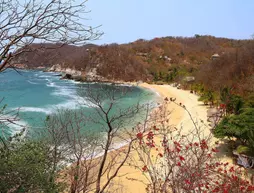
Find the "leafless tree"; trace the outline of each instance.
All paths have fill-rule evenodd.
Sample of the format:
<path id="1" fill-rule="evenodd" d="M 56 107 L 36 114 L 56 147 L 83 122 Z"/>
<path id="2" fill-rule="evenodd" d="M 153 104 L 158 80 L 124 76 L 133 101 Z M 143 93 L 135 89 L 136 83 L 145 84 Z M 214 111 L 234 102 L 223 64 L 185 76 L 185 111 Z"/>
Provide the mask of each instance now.
<path id="1" fill-rule="evenodd" d="M 114 180 L 118 175 L 120 169 L 126 162 L 131 151 L 133 141 L 137 139 L 134 133 L 124 127 L 131 125 L 136 125 L 136 115 L 148 115 L 148 109 L 147 104 L 139 104 L 126 108 L 122 107 L 121 99 L 125 96 L 128 91 L 123 87 L 121 88 L 109 86 L 103 86 L 98 88 L 91 87 L 81 88 L 80 94 L 84 99 L 84 103 L 90 107 L 90 114 L 83 110 L 77 111 L 72 111 L 66 110 L 49 117 L 47 121 L 47 132 L 52 145 L 52 157 L 56 163 L 53 170 L 55 172 L 60 165 L 62 160 L 71 164 L 64 172 L 63 176 L 67 176 L 66 180 L 70 187 L 69 191 L 73 193 L 86 192 L 95 192 L 99 193 L 111 191 L 119 188 Z M 119 142 L 127 144 L 121 150 L 115 151 L 118 147 Z M 91 130 L 90 125 L 96 125 L 97 131 Z"/>
<path id="2" fill-rule="evenodd" d="M 6 128 L 10 127 L 11 125 L 16 127 L 20 128 L 20 132 L 19 135 L 23 135 L 24 134 L 26 129 L 26 125 L 20 124 L 19 121 L 19 110 L 7 110 L 6 107 L 8 106 L 4 105 L 1 106 L 1 103 L 2 105 L 4 99 L 0 100 L 0 129 L 1 127 L 0 136 L 0 141 L 5 148 L 7 149 L 7 143 L 16 135 L 12 135 L 12 137 L 10 137 L 10 134 Z M 10 138 L 7 138 L 8 137 Z"/>
<path id="3" fill-rule="evenodd" d="M 108 187 L 113 180 L 117 175 L 120 169 L 125 163 L 130 153 L 133 141 L 136 139 L 132 135 L 127 133 L 123 130 L 127 123 L 131 124 L 129 123 L 133 118 L 143 110 L 144 110 L 146 105 L 141 105 L 138 103 L 135 105 L 128 108 L 122 107 L 120 101 L 126 94 L 129 91 L 124 88 L 110 87 L 102 87 L 97 90 L 96 93 L 91 89 L 86 90 L 87 99 L 93 106 L 99 118 L 98 120 L 92 120 L 101 126 L 102 131 L 104 131 L 106 136 L 105 142 L 101 144 L 103 151 L 99 165 L 99 169 L 97 175 L 95 192 L 98 193 L 105 192 Z M 114 150 L 114 143 L 118 141 L 125 141 L 127 144 L 122 153 L 113 153 L 109 155 L 110 151 Z M 102 181 L 104 175 L 107 176 L 106 180 Z M 107 104 L 104 102 L 107 101 Z"/>
<path id="4" fill-rule="evenodd" d="M 85 25 L 85 20 L 84 16 L 88 12 L 85 5 L 87 1 L 86 0 L 81 3 L 76 3 L 72 0 L 48 0 L 50 1 L 42 0 L 30 0 L 26 1 L 12 0 L 0 0 L 0 71 L 3 71 L 6 67 L 11 65 L 12 60 L 17 56 L 25 52 L 32 51 L 30 45 L 33 43 L 56 43 L 60 46 L 66 44 L 82 45 L 87 42 L 85 41 L 97 39 L 102 33 L 98 32 L 97 29 Z"/>
<path id="5" fill-rule="evenodd" d="M 7 111 L 6 109 L 6 105 L 2 105 L 4 106 L 0 107 L 0 124 L 2 128 L 5 126 L 7 126 L 11 124 L 18 125 L 17 121 L 19 120 L 18 115 L 18 111 L 14 110 Z M 3 129 L 1 131 L 2 133 L 3 138 L 5 135 L 5 130 Z M 3 101 L 0 101 L 0 105 L 2 102 Z"/>
<path id="6" fill-rule="evenodd" d="M 86 127 L 87 120 L 85 116 L 82 111 L 76 111 L 60 109 L 55 113 L 48 117 L 46 121 L 46 125 L 45 129 L 42 133 L 42 137 L 47 139 L 50 146 L 49 152 L 50 158 L 52 165 L 52 180 L 54 180 L 53 176 L 54 177 L 58 172 L 69 164 L 72 164 L 68 169 L 64 169 L 64 173 L 68 175 L 68 179 L 70 182 L 70 192 L 77 192 L 77 190 L 81 190 L 84 192 L 90 188 L 90 178 L 85 177 L 86 175 L 90 177 L 90 173 L 95 166 L 92 161 L 94 157 L 99 155 L 95 152 L 98 147 L 96 142 L 98 138 L 90 132 Z M 60 179 L 65 179 L 63 175 L 61 175 Z M 79 187 L 82 182 L 82 188 Z"/>

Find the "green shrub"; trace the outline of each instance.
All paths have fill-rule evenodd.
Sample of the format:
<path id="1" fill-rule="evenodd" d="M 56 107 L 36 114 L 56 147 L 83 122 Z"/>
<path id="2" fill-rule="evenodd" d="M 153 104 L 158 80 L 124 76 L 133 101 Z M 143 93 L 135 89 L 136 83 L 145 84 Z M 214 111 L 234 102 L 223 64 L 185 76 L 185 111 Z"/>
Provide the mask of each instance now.
<path id="1" fill-rule="evenodd" d="M 230 115 L 226 117 L 223 118 L 223 119 L 214 130 L 214 136 L 218 138 L 222 138 L 227 137 L 231 138 L 234 137 L 240 140 L 244 144 L 250 147 L 254 147 L 254 118 L 253 120 L 254 114 L 254 108 L 247 108 L 245 109 L 241 109 L 240 114 L 238 115 Z"/>

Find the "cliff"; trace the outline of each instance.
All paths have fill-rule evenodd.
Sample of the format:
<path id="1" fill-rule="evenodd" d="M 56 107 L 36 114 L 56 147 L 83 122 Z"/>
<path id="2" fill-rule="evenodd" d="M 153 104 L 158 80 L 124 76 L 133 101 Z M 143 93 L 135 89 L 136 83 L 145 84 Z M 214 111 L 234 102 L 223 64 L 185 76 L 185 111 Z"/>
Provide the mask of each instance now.
<path id="1" fill-rule="evenodd" d="M 67 67 L 63 67 L 59 64 L 56 64 L 46 69 L 45 71 L 50 72 L 62 72 L 63 74 L 63 76 L 61 77 L 68 79 L 72 79 L 80 81 L 99 81 L 104 82 L 111 81 L 103 77 L 98 75 L 97 73 L 97 69 L 95 68 L 91 68 L 87 71 L 85 72 L 80 70 L 76 70 L 74 66 L 73 68 Z"/>

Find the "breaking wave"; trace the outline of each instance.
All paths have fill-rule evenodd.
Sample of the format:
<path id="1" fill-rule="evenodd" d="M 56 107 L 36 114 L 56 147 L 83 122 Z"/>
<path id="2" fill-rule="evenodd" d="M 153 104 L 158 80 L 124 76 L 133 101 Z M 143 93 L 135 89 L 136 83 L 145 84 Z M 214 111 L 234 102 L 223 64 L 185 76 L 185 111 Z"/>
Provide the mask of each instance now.
<path id="1" fill-rule="evenodd" d="M 22 107 L 18 110 L 21 112 L 39 112 L 47 114 L 51 114 L 53 112 L 51 110 L 46 108 L 32 107 Z"/>

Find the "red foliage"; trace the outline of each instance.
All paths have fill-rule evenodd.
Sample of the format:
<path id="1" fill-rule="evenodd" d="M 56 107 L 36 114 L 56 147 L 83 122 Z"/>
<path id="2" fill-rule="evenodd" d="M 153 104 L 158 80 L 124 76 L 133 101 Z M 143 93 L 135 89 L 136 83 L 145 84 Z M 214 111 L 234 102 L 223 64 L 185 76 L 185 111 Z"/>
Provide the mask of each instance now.
<path id="1" fill-rule="evenodd" d="M 142 157 L 144 167 L 142 167 L 142 172 L 147 172 L 149 167 L 154 168 L 144 175 L 149 175 L 152 182 L 149 186 L 150 187 L 155 184 L 156 188 L 163 188 L 166 190 L 174 191 L 178 190 L 181 192 L 226 192 L 230 193 L 239 192 L 250 192 L 254 190 L 254 186 L 247 180 L 243 179 L 242 169 L 233 166 L 229 166 L 229 163 L 214 162 L 213 155 L 219 151 L 215 148 L 210 148 L 206 140 L 204 139 L 191 142 L 182 137 L 180 139 L 172 141 L 170 136 L 163 134 L 163 139 L 158 145 L 154 141 L 154 132 L 149 131 L 146 138 L 140 137 L 142 149 L 147 153 L 139 155 L 146 155 L 148 157 Z M 154 163 L 150 158 L 152 157 L 150 149 L 154 147 L 161 153 L 157 153 L 159 161 Z M 158 128 L 154 126 L 151 129 Z M 157 179 L 166 179 L 165 181 Z"/>
<path id="2" fill-rule="evenodd" d="M 211 151 L 215 153 L 219 152 L 218 149 L 214 148 L 212 148 Z"/>
<path id="3" fill-rule="evenodd" d="M 227 108 L 226 107 L 226 104 L 220 104 L 220 108 L 223 109 Z"/>
<path id="4" fill-rule="evenodd" d="M 181 161 L 185 161 L 184 157 L 183 156 L 179 156 L 179 158 Z"/>
<path id="5" fill-rule="evenodd" d="M 143 166 L 145 167 L 142 167 L 142 171 L 145 172 L 148 170 L 147 166 Z"/>
<path id="6" fill-rule="evenodd" d="M 150 132 L 148 132 L 147 138 L 148 140 L 152 140 L 154 138 L 154 134 L 151 130 Z"/>
<path id="7" fill-rule="evenodd" d="M 141 133 L 137 133 L 137 135 L 136 135 L 139 140 L 142 140 L 143 136 L 143 133 L 139 132 Z"/>
<path id="8" fill-rule="evenodd" d="M 206 141 L 205 140 L 201 140 L 200 144 L 200 148 L 203 149 L 208 149 L 208 146 Z"/>
<path id="9" fill-rule="evenodd" d="M 152 128 L 156 131 L 159 131 L 159 128 L 155 126 Z"/>

